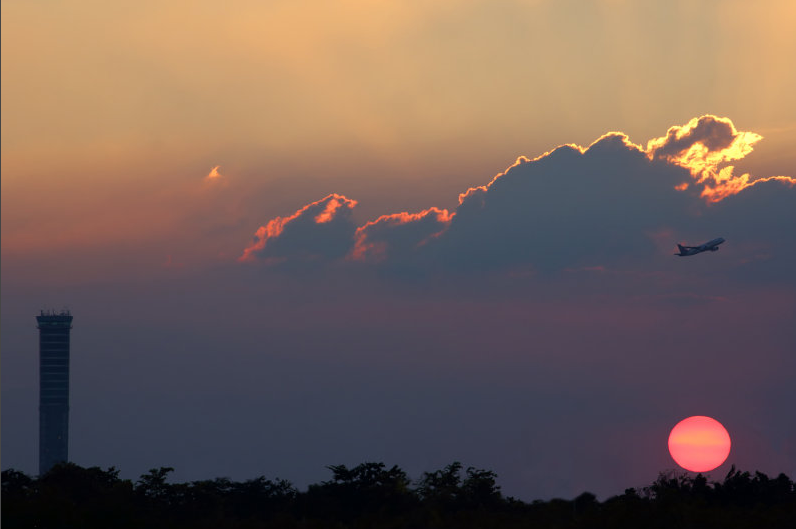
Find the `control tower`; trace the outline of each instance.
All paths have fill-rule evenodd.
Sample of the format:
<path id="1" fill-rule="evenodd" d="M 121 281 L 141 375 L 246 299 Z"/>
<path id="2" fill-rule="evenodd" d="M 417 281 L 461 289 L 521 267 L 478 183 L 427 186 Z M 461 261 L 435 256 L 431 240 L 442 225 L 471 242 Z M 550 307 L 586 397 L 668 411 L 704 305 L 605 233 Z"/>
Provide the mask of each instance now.
<path id="1" fill-rule="evenodd" d="M 39 331 L 40 371 L 39 441 L 39 475 L 43 475 L 58 462 L 66 462 L 68 458 L 69 371 L 70 347 L 70 332 L 73 318 L 68 310 L 58 312 L 52 311 L 43 311 L 36 317 Z"/>

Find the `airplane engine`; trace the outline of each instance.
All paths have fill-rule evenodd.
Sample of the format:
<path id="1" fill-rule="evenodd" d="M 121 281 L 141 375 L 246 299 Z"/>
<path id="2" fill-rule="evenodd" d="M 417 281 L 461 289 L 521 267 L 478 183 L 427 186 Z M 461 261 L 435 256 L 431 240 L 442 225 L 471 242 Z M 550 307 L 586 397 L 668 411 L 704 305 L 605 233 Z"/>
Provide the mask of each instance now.
<path id="1" fill-rule="evenodd" d="M 714 247 L 713 248 L 712 246 L 711 251 L 715 251 L 714 252 L 719 250 L 719 247 L 717 246 Z"/>

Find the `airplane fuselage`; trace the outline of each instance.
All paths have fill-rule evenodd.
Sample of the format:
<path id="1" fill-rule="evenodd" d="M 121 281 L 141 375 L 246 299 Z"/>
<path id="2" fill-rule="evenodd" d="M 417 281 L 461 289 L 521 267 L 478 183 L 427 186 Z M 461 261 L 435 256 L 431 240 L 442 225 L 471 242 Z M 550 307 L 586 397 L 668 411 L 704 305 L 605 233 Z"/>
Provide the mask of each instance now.
<path id="1" fill-rule="evenodd" d="M 709 241 L 701 245 L 693 247 L 691 246 L 683 246 L 678 244 L 679 253 L 673 254 L 679 256 L 689 256 L 708 251 L 718 251 L 718 246 L 726 240 L 720 237 Z"/>

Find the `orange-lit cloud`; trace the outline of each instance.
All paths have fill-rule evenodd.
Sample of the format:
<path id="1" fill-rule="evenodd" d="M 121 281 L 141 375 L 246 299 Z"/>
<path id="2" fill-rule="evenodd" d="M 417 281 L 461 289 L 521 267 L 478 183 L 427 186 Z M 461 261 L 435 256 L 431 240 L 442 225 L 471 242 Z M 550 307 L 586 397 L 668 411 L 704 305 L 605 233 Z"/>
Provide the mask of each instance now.
<path id="1" fill-rule="evenodd" d="M 351 201 L 342 197 L 335 196 L 326 202 L 325 209 L 314 218 L 314 221 L 318 224 L 322 224 L 327 223 L 333 220 L 338 209 L 342 207 L 349 207 L 351 210 L 356 205 L 356 201 Z"/>
<path id="2" fill-rule="evenodd" d="M 424 244 L 431 238 L 440 235 L 449 224 L 454 214 L 445 209 L 433 207 L 420 212 L 412 214 L 405 212 L 382 216 L 375 220 L 367 223 L 356 230 L 354 248 L 351 254 L 351 259 L 365 261 L 380 261 L 388 257 L 391 252 L 412 252 Z"/>
<path id="3" fill-rule="evenodd" d="M 221 178 L 222 176 L 218 171 L 220 167 L 219 165 L 215 165 L 211 170 L 209 174 L 205 177 L 205 181 L 213 181 Z"/>
<path id="4" fill-rule="evenodd" d="M 230 182 L 227 175 L 220 172 L 220 165 L 215 165 L 203 179 L 203 184 L 205 189 L 212 189 L 227 188 Z"/>
<path id="5" fill-rule="evenodd" d="M 356 228 L 350 218 L 350 213 L 358 202 L 337 194 L 331 194 L 326 197 L 303 207 L 288 217 L 276 217 L 256 230 L 253 244 L 246 248 L 238 261 L 253 261 L 259 259 L 272 261 L 293 257 L 312 260 L 327 257 L 341 257 L 349 251 Z"/>
<path id="6" fill-rule="evenodd" d="M 710 202 L 718 202 L 730 195 L 736 194 L 756 181 L 749 174 L 735 175 L 733 165 L 723 165 L 728 162 L 740 160 L 752 152 L 754 145 L 762 139 L 762 135 L 752 132 L 738 131 L 730 119 L 717 117 L 712 115 L 705 115 L 698 118 L 694 118 L 685 125 L 671 127 L 665 136 L 650 140 L 647 145 L 647 153 L 650 159 L 661 159 L 688 169 L 695 181 L 695 185 L 702 186 L 701 196 Z M 796 182 L 792 177 L 776 177 L 792 185 Z M 682 192 L 688 188 L 688 183 L 682 183 L 674 188 Z"/>

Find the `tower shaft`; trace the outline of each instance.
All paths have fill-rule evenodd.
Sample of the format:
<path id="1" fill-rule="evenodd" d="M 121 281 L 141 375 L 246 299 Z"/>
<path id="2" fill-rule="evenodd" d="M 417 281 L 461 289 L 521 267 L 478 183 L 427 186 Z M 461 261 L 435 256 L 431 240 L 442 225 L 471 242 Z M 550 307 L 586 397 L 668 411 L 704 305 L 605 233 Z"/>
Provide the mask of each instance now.
<path id="1" fill-rule="evenodd" d="M 40 370 L 39 441 L 39 475 L 43 475 L 58 462 L 68 461 L 69 372 L 71 323 L 73 318 L 67 310 L 57 313 L 43 311 L 37 318 L 39 334 Z"/>

